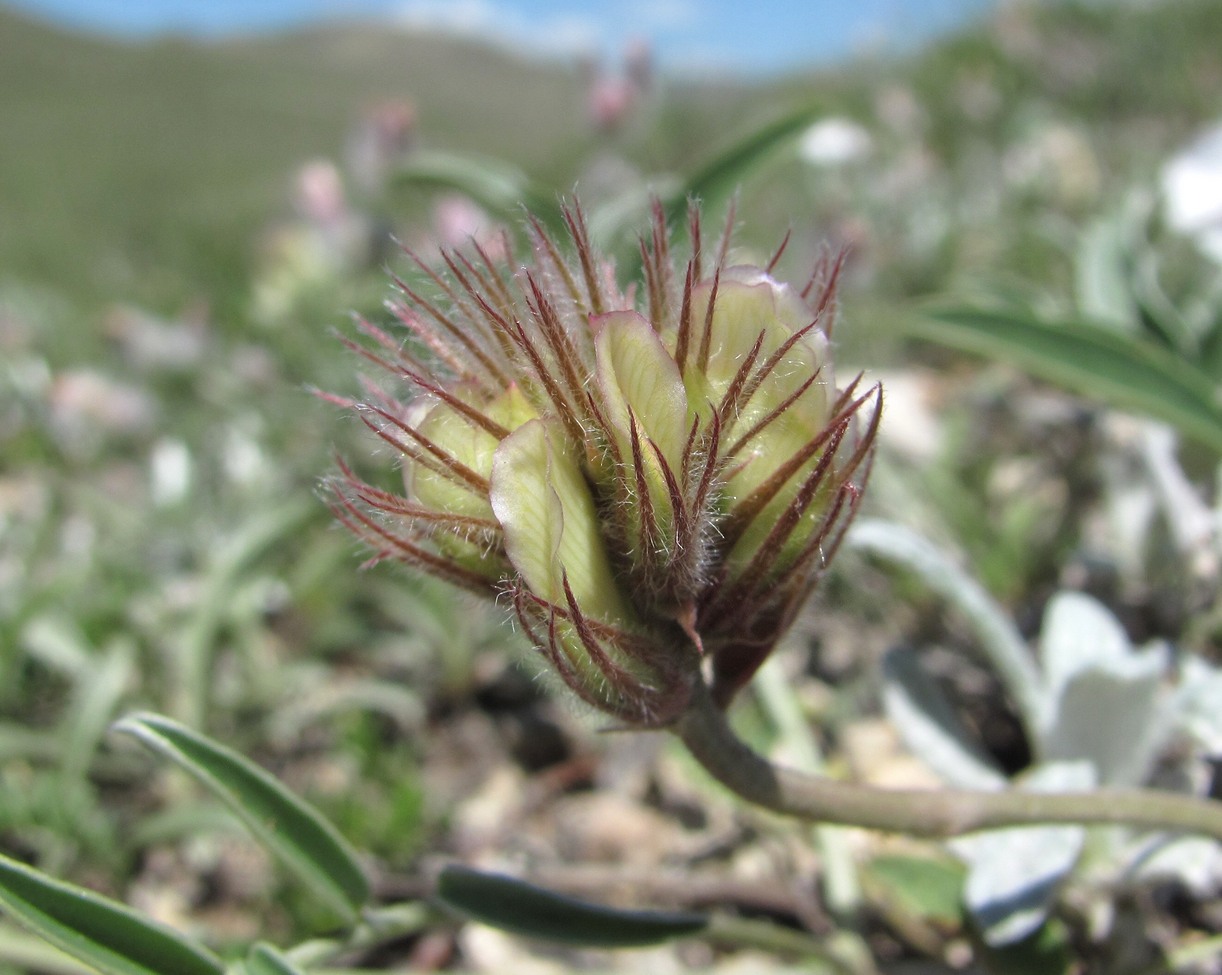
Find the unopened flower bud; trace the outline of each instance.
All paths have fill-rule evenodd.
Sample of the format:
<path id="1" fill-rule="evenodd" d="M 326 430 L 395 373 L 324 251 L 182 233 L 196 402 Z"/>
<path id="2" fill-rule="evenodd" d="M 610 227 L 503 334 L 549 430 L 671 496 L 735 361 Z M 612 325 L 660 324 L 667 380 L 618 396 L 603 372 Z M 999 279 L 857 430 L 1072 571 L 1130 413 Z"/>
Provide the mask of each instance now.
<path id="1" fill-rule="evenodd" d="M 725 705 L 761 664 L 809 596 L 858 504 L 880 415 L 881 390 L 835 387 L 827 335 L 833 310 L 837 263 L 823 260 L 801 292 L 773 279 L 768 268 L 726 266 L 723 258 L 705 274 L 698 211 L 689 220 L 692 256 L 677 268 L 659 206 L 645 254 L 644 289 L 620 291 L 609 263 L 594 253 L 579 209 L 565 211 L 572 256 L 532 221 L 534 263 L 512 274 L 477 247 L 475 256 L 447 255 L 448 276 L 428 272 L 442 297 L 427 298 L 402 281 L 395 315 L 412 335 L 406 344 L 364 322 L 375 347 L 353 346 L 411 385 L 407 403 L 386 399 L 356 404 L 373 430 L 405 456 L 404 496 L 372 488 L 346 469 L 337 483 L 338 515 L 375 547 L 378 557 L 399 559 L 490 596 L 508 592 L 521 625 L 565 683 L 592 705 L 630 725 L 662 725 L 682 713 L 707 658 L 715 698 Z"/>

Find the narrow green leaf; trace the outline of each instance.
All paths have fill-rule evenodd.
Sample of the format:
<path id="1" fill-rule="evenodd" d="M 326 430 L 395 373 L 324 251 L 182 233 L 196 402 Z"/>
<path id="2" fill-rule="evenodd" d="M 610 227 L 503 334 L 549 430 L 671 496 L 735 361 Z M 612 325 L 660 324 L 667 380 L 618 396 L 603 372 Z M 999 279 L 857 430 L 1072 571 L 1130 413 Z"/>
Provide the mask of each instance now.
<path id="1" fill-rule="evenodd" d="M 1215 380 L 1222 381 L 1222 287 L 1220 287 L 1218 300 L 1214 306 L 1216 317 L 1213 321 L 1207 323 L 1201 328 L 1204 336 L 1198 361 L 1207 374 L 1215 378 Z"/>
<path id="2" fill-rule="evenodd" d="M 1131 283 L 1131 264 L 1125 223 L 1119 215 L 1113 215 L 1095 221 L 1085 232 L 1077 251 L 1075 265 L 1075 288 L 1078 306 L 1090 319 L 1117 331 L 1131 333 L 1139 329 L 1138 315 L 1134 305 Z"/>
<path id="3" fill-rule="evenodd" d="M 1148 341 L 1077 322 L 1049 322 L 1011 311 L 954 308 L 934 310 L 910 319 L 906 327 L 913 336 L 1014 364 L 1041 378 L 1103 401 L 1117 408 L 1135 411 L 1171 424 L 1183 434 L 1222 454 L 1222 407 L 1214 381 L 1193 364 Z"/>
<path id="4" fill-rule="evenodd" d="M 97 975 L 97 969 L 67 954 L 44 939 L 15 923 L 0 923 L 0 971 L 8 975 L 13 972 L 37 972 L 41 975 Z"/>
<path id="5" fill-rule="evenodd" d="M 1164 289 L 1160 279 L 1160 262 L 1157 253 L 1151 249 L 1142 249 L 1135 254 L 1132 270 L 1133 292 L 1140 318 L 1147 331 L 1186 359 L 1195 359 L 1199 352 L 1202 337 L 1195 334 L 1190 323 Z"/>
<path id="6" fill-rule="evenodd" d="M 302 971 L 280 952 L 271 945 L 261 942 L 254 945 L 250 950 L 244 962 L 245 975 L 303 975 Z"/>
<path id="7" fill-rule="evenodd" d="M 74 680 L 87 679 L 94 664 L 95 651 L 74 620 L 56 614 L 37 615 L 26 623 L 20 634 L 21 650 L 43 665 Z"/>
<path id="8" fill-rule="evenodd" d="M 53 879 L 24 864 L 0 854 L 0 906 L 26 927 L 59 949 L 109 975 L 223 975 L 223 965 L 213 955 L 176 932 L 124 906 L 92 892 Z"/>
<path id="9" fill-rule="evenodd" d="M 520 169 L 502 160 L 466 154 L 434 151 L 423 151 L 414 153 L 395 170 L 394 178 L 397 183 L 438 187 L 460 191 L 474 200 L 498 219 L 512 223 L 520 222 L 524 206 L 551 229 L 562 229 L 563 221 L 556 197 L 536 186 Z"/>
<path id="10" fill-rule="evenodd" d="M 174 761 L 228 805 L 245 823 L 259 841 L 347 919 L 353 918 L 369 897 L 369 886 L 352 850 L 331 824 L 310 806 L 287 790 L 268 773 L 237 753 L 162 716 L 144 713 L 127 716 L 113 727 L 118 731 L 131 734 L 152 750 Z"/>
<path id="11" fill-rule="evenodd" d="M 181 637 L 172 712 L 191 723 L 201 722 L 208 706 L 208 696 L 213 683 L 209 679 L 218 632 L 235 604 L 234 595 L 255 561 L 276 543 L 299 529 L 302 523 L 316 512 L 313 506 L 306 503 L 282 503 L 257 512 L 240 524 L 233 534 L 214 547 L 210 554 L 201 595 Z"/>
<path id="12" fill-rule="evenodd" d="M 438 898 L 447 906 L 460 913 L 494 927 L 523 936 L 584 946 L 610 948 L 644 946 L 699 933 L 708 926 L 708 918 L 700 914 L 676 912 L 624 911 L 576 900 L 511 877 L 451 865 L 442 871 L 438 885 Z"/>
<path id="13" fill-rule="evenodd" d="M 700 200 L 706 213 L 718 213 L 746 181 L 778 152 L 792 142 L 827 110 L 823 105 L 808 104 L 749 133 L 684 177 L 652 179 L 651 185 L 662 205 L 668 225 L 677 227 L 680 233 L 685 233 L 684 217 L 690 199 Z M 591 223 L 601 244 L 615 249 L 621 280 L 635 280 L 641 272 L 641 259 L 636 239 L 627 240 L 633 221 L 639 220 L 642 198 L 639 189 L 633 188 L 608 207 L 604 206 L 593 214 Z"/>
<path id="14" fill-rule="evenodd" d="M 945 924 L 955 924 L 961 921 L 963 914 L 962 895 L 965 873 L 964 869 L 958 862 L 904 854 L 891 854 L 874 857 L 863 868 L 868 881 L 876 885 L 888 898 L 892 898 L 912 914 Z"/>
<path id="15" fill-rule="evenodd" d="M 55 737 L 48 735 L 44 729 L 11 722 L 0 722 L 0 761 L 15 757 L 38 762 L 54 763 L 60 760 L 61 744 Z"/>
<path id="16" fill-rule="evenodd" d="M 65 721 L 65 741 L 61 770 L 65 781 L 84 778 L 109 723 L 118 709 L 118 705 L 129 681 L 133 669 L 134 649 L 128 641 L 120 639 L 112 643 L 101 658 L 93 662 L 92 673 L 75 687 L 74 702 Z"/>
<path id="17" fill-rule="evenodd" d="M 820 104 L 808 104 L 752 132 L 707 162 L 689 176 L 663 200 L 668 219 L 673 221 L 682 217 L 690 197 L 702 200 L 707 211 L 715 211 L 735 193 L 744 181 L 776 152 L 787 145 L 826 112 L 826 107 Z"/>

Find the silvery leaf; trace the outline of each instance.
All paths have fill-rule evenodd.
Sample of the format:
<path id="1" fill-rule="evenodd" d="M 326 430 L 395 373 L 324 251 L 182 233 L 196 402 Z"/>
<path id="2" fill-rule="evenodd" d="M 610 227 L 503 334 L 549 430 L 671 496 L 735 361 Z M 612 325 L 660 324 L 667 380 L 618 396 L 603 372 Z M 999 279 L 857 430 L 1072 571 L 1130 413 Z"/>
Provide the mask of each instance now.
<path id="1" fill-rule="evenodd" d="M 1188 657 L 1182 664 L 1180 685 L 1174 697 L 1172 709 L 1176 725 L 1198 743 L 1206 755 L 1213 757 L 1222 756 L 1222 670 L 1214 667 L 1198 657 Z"/>
<path id="2" fill-rule="evenodd" d="M 1082 759 L 1094 764 L 1101 784 L 1111 786 L 1137 786 L 1145 780 L 1170 729 L 1169 715 L 1162 692 L 1162 677 L 1165 670 L 1165 655 L 1159 647 L 1107 662 L 1102 660 L 1074 674 L 1062 688 L 1056 703 L 1055 718 L 1044 739 L 1042 753 L 1046 761 Z"/>
<path id="3" fill-rule="evenodd" d="M 1082 670 L 1122 664 L 1132 654 L 1132 644 L 1116 617 L 1097 600 L 1080 592 L 1062 591 L 1053 596 L 1045 611 L 1040 638 L 1040 660 L 1047 692 L 1054 698 L 1059 697 L 1066 685 Z"/>
<path id="4" fill-rule="evenodd" d="M 1159 879 L 1174 878 L 1189 888 L 1196 897 L 1213 897 L 1222 886 L 1222 846 L 1216 840 L 1199 837 L 1187 837 L 1169 838 L 1163 835 L 1143 838 L 1142 847 L 1136 853 L 1133 872 L 1141 879 Z"/>
<path id="5" fill-rule="evenodd" d="M 970 867 L 964 890 L 964 902 L 986 942 L 995 946 L 1009 944 L 1028 936 L 1044 922 L 1062 879 L 1075 867 L 1087 834 L 1081 826 L 1012 827 L 981 833 L 951 841 L 950 847 Z M 1087 762 L 1059 762 L 1042 765 L 1027 776 L 1020 787 L 1034 791 L 1082 791 L 1095 786 L 1094 769 Z"/>

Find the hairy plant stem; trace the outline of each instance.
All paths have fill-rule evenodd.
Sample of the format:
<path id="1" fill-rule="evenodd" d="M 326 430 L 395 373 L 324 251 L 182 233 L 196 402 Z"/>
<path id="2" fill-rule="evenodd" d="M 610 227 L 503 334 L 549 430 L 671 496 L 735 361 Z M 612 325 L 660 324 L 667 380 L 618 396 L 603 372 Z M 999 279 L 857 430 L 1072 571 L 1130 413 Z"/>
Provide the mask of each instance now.
<path id="1" fill-rule="evenodd" d="M 893 790 L 842 782 L 774 765 L 738 739 L 722 710 L 712 700 L 706 688 L 699 686 L 687 709 L 671 728 L 696 759 L 715 778 L 742 799 L 782 814 L 817 822 L 835 823 L 929 838 L 945 838 L 985 829 L 1054 824 L 1109 824 L 1206 835 L 1222 840 L 1222 802 L 1155 790 L 1100 789 L 1081 793 L 1047 793 L 1012 790 L 996 792 L 956 790 Z"/>

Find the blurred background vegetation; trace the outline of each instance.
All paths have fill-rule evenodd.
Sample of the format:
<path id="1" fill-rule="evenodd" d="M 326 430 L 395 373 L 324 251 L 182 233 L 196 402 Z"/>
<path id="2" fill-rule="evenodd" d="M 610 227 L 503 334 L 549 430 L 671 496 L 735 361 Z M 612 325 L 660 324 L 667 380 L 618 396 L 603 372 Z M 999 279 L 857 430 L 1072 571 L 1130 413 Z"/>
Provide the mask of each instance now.
<path id="1" fill-rule="evenodd" d="M 501 217 L 427 176 L 431 159 L 493 159 L 553 198 L 576 190 L 591 209 L 667 186 L 765 124 L 816 103 L 814 126 L 743 178 L 738 205 L 743 253 L 764 257 L 792 231 L 782 270 L 798 278 L 824 242 L 849 248 L 837 336 L 842 373 L 864 367 L 895 390 L 873 510 L 916 526 L 958 554 L 1031 636 L 1050 593 L 1069 579 L 1103 598 L 1137 640 L 1163 636 L 1213 660 L 1219 649 L 1215 577 L 1186 565 L 1178 549 L 1143 537 L 1136 553 L 1101 530 L 1126 460 L 1106 409 L 909 335 L 924 300 L 986 299 L 1060 316 L 1083 312 L 1083 243 L 1107 221 L 1159 252 L 1160 293 L 1201 295 L 1218 270 L 1159 216 L 1159 181 L 1169 159 L 1218 119 L 1222 74 L 1222 5 L 1213 0 L 1018 2 L 906 56 L 868 57 L 758 82 L 650 77 L 618 115 L 591 109 L 592 68 L 528 60 L 459 40 L 343 26 L 213 42 L 169 38 L 130 44 L 77 35 L 0 10 L 0 844 L 6 851 L 227 943 L 312 931 L 319 918 L 233 831 L 223 813 L 104 734 L 110 721 L 135 706 L 163 712 L 243 749 L 318 804 L 375 863 L 386 891 L 406 890 L 428 856 L 475 857 L 507 840 L 496 797 L 513 793 L 529 856 L 551 842 L 560 861 L 597 860 L 598 841 L 538 814 L 612 781 L 603 752 L 618 747 L 630 781 L 650 759 L 597 737 L 508 652 L 500 620 L 426 581 L 387 569 L 360 573 L 358 548 L 334 526 L 316 485 L 335 457 L 369 454 L 357 422 L 311 395 L 310 386 L 351 393 L 357 366 L 333 335 L 354 311 L 380 320 L 390 271 L 410 273 L 391 235 L 428 255 Z M 800 703 L 835 765 L 885 762 L 852 746 L 876 728 L 876 660 L 895 641 L 966 641 L 918 590 L 893 592 L 872 567 L 849 559 L 794 645 Z M 867 883 L 855 924 L 880 958 L 940 957 L 966 937 L 958 923 L 909 914 Z M 1022 769 L 1027 747 L 988 673 L 971 664 L 943 675 L 1006 770 Z M 1164 948 L 1222 932 L 1216 902 L 1126 903 Z M 715 801 L 696 826 L 741 852 L 794 841 L 773 822 L 732 830 Z M 691 794 L 665 776 L 630 793 L 652 815 L 693 816 Z M 1055 965 L 1089 957 L 1089 934 L 1069 920 Z M 1212 485 L 1214 457 L 1193 447 L 1183 458 L 1188 473 Z M 0 935 L 0 971 L 26 971 L 15 959 L 15 932 Z M 368 475 L 393 484 L 392 459 L 382 455 Z M 477 968 L 475 948 L 450 956 Z"/>

